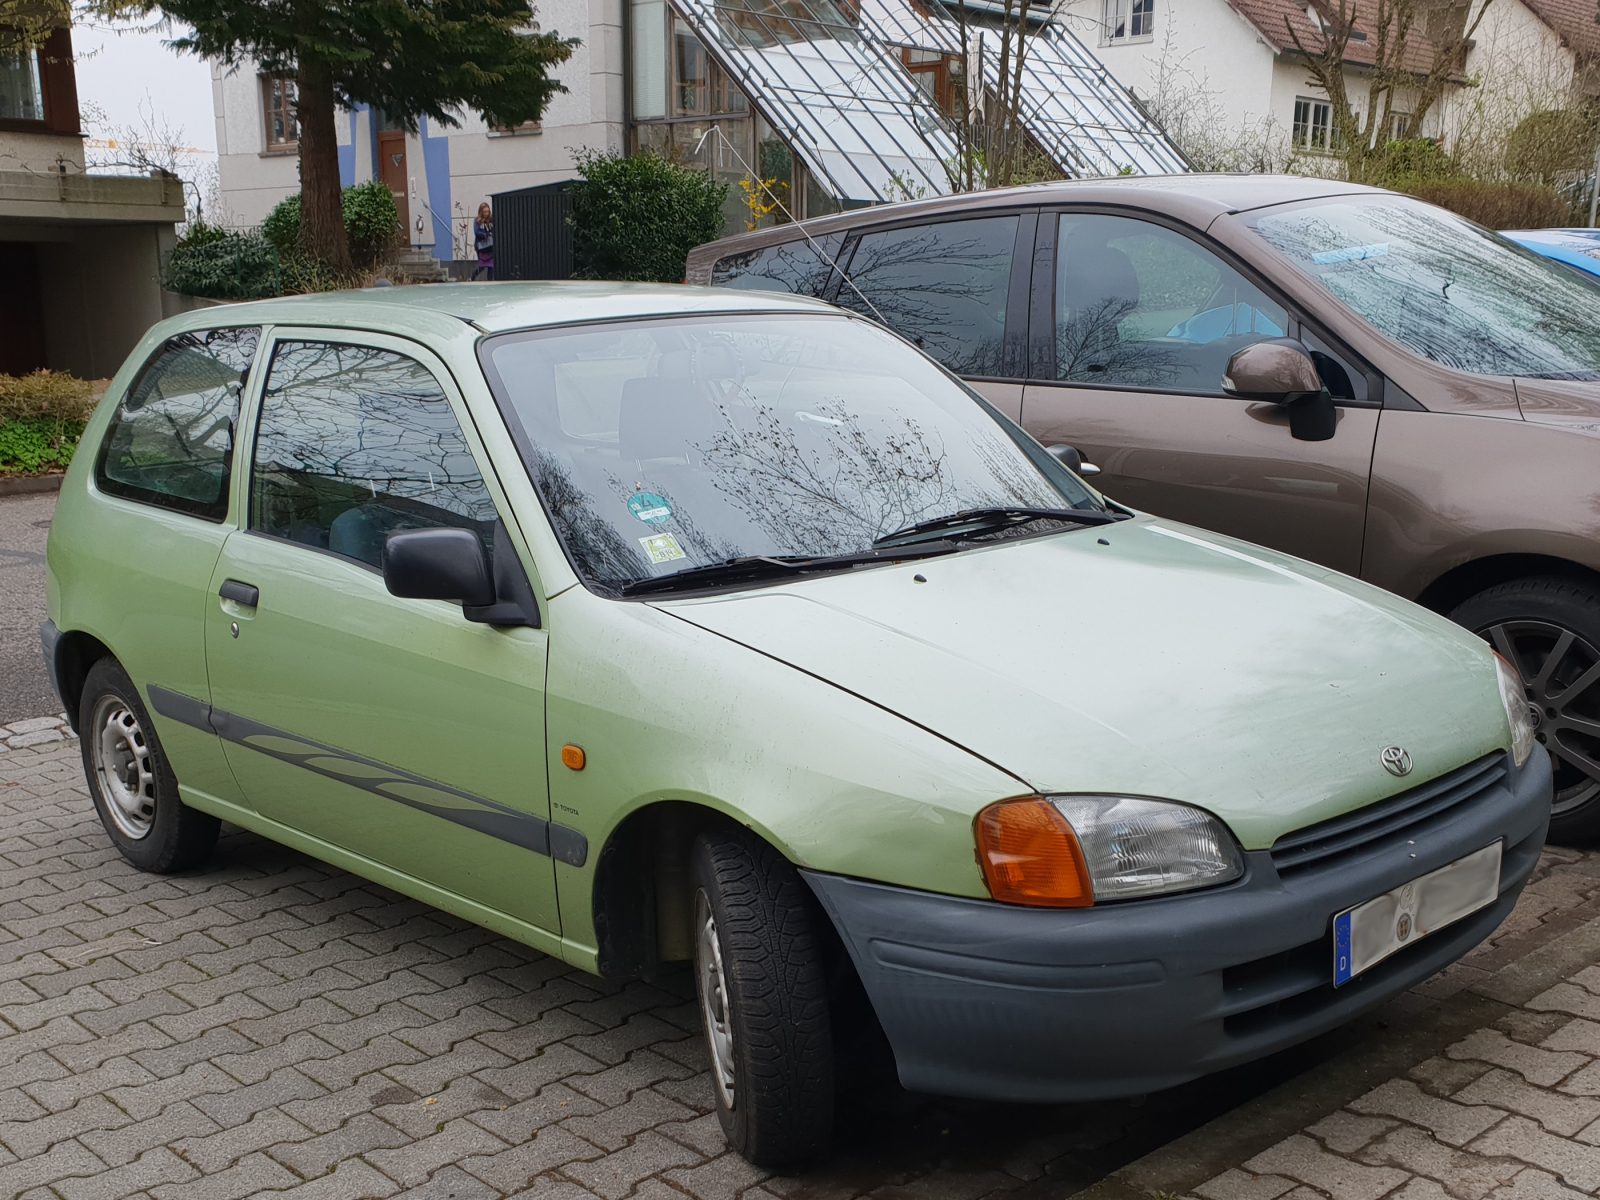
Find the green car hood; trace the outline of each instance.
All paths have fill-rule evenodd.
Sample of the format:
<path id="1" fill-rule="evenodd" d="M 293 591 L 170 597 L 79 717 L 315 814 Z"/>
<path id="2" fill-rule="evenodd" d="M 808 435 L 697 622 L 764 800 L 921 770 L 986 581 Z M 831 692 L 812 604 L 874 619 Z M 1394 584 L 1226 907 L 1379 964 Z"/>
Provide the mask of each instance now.
<path id="1" fill-rule="evenodd" d="M 657 603 L 671 614 L 865 698 L 969 750 L 1019 779 L 1017 791 L 1121 793 L 1163 797 L 1197 805 L 1225 819 L 1246 848 L 1268 848 L 1279 836 L 1418 784 L 1510 743 L 1492 657 L 1484 643 L 1436 615 L 1348 577 L 1251 545 L 1166 521 L 1142 518 L 1114 526 L 998 544 L 943 557 L 810 579 L 775 588 Z M 1409 750 L 1415 767 L 1403 782 L 1384 771 L 1379 753 L 1394 744 Z"/>

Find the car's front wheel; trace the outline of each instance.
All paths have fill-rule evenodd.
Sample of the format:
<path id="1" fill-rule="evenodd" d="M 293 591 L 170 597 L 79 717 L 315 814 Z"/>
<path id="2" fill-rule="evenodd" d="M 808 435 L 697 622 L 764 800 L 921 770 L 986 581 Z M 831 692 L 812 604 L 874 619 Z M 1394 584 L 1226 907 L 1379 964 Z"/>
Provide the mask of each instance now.
<path id="1" fill-rule="evenodd" d="M 216 842 L 220 825 L 218 818 L 187 806 L 179 799 L 177 783 L 134 684 L 117 660 L 104 656 L 88 672 L 79 708 L 80 745 L 89 792 L 102 823 L 121 855 L 141 870 L 164 874 L 185 869 L 207 857 Z"/>
<path id="2" fill-rule="evenodd" d="M 1520 672 L 1537 730 L 1536 738 L 1551 757 L 1555 789 L 1549 840 L 1558 844 L 1589 842 L 1600 837 L 1600 590 L 1582 581 L 1562 578 L 1529 578 L 1497 585 L 1469 598 L 1449 615 L 1487 641 Z"/>
<path id="3" fill-rule="evenodd" d="M 695 842 L 693 857 L 696 984 L 710 1058 L 716 1109 L 728 1145 L 756 1166 L 790 1166 L 814 1160 L 827 1152 L 833 1124 L 834 1080 L 831 1025 L 823 948 L 818 922 L 825 919 L 803 879 L 783 856 L 747 829 L 704 832 Z"/>

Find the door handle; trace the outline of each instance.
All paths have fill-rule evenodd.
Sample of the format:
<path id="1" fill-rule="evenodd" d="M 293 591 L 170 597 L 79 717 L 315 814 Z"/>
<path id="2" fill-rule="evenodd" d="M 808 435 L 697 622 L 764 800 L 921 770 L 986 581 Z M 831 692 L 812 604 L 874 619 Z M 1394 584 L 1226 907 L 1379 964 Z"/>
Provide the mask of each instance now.
<path id="1" fill-rule="evenodd" d="M 231 579 L 226 579 L 219 588 L 219 596 L 225 600 L 229 600 L 248 607 L 257 607 L 259 600 L 259 590 L 256 586 Z"/>

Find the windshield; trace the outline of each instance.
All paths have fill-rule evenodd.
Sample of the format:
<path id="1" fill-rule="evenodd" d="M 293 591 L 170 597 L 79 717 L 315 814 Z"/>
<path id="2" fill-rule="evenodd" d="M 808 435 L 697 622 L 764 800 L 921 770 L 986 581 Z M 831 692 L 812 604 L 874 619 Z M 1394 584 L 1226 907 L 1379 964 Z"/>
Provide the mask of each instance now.
<path id="1" fill-rule="evenodd" d="M 1257 217 L 1252 226 L 1274 247 L 1382 333 L 1430 360 L 1467 372 L 1487 375 L 1587 379 L 1600 378 L 1600 288 L 1568 269 L 1446 211 L 1400 196 L 1311 203 Z"/>
<path id="2" fill-rule="evenodd" d="M 503 335 L 486 341 L 480 354 L 491 385 L 567 553 L 585 581 L 615 595 L 634 583 L 748 556 L 836 556 L 872 552 L 876 540 L 930 518 L 983 507 L 1102 507 L 1076 478 L 932 363 L 891 335 L 862 321 L 822 314 L 688 317 Z"/>

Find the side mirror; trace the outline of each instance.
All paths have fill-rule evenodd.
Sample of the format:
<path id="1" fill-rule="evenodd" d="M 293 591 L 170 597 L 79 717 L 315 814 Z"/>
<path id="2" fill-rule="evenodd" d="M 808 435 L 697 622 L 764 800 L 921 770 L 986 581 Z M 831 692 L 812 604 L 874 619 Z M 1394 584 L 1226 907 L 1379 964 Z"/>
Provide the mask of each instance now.
<path id="1" fill-rule="evenodd" d="M 399 597 L 445 600 L 472 606 L 487 606 L 495 601 L 495 593 L 486 556 L 479 538 L 465 529 L 431 528 L 393 533 L 387 539 L 383 575 L 388 592 Z"/>
<path id="2" fill-rule="evenodd" d="M 1319 441 L 1333 438 L 1337 424 L 1337 411 L 1310 355 L 1302 344 L 1295 339 L 1280 338 L 1261 341 L 1240 349 L 1229 360 L 1222 382 L 1225 393 L 1245 398 L 1269 401 L 1283 406 L 1289 415 L 1291 435 L 1298 440 Z"/>
<path id="3" fill-rule="evenodd" d="M 1057 444 L 1048 447 L 1048 452 L 1070 470 L 1084 478 L 1094 477 L 1101 473 L 1101 468 L 1093 463 L 1084 462 L 1078 448 L 1065 444 Z"/>

